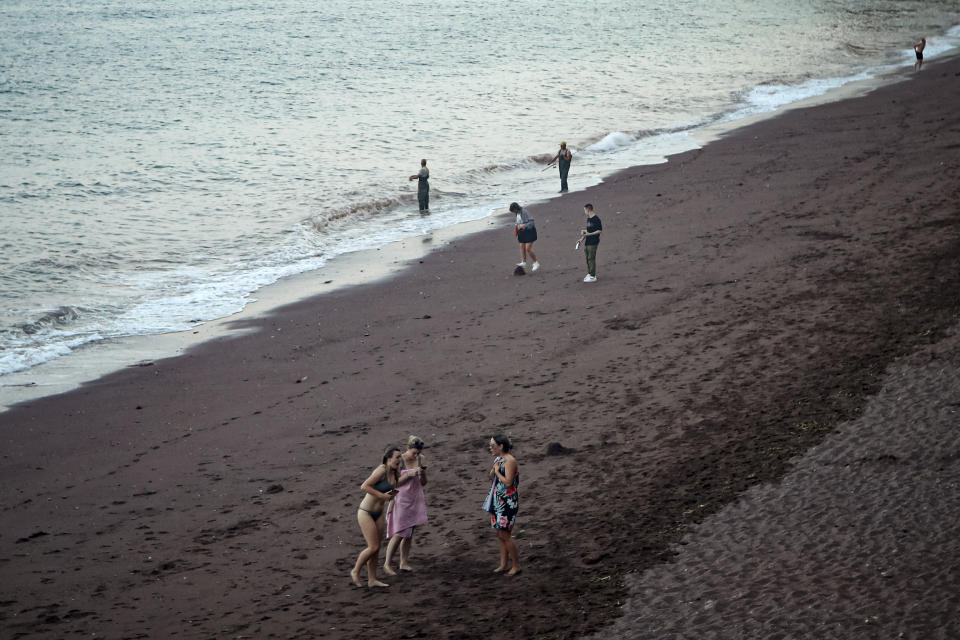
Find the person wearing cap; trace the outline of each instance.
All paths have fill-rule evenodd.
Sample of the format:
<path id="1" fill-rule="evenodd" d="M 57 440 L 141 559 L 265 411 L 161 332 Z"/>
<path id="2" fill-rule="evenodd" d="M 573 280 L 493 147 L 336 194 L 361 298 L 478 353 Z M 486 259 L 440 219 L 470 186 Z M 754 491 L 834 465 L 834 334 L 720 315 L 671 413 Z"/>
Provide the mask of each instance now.
<path id="1" fill-rule="evenodd" d="M 429 210 L 429 171 L 426 159 L 421 159 L 421 167 L 418 173 L 410 176 L 408 181 L 412 181 L 418 178 L 418 199 L 420 212 L 424 212 Z"/>
<path id="2" fill-rule="evenodd" d="M 553 164 L 554 162 L 558 162 L 559 171 L 561 183 L 561 193 L 568 191 L 567 177 L 569 172 L 570 164 L 572 157 L 572 153 L 567 147 L 565 141 L 561 141 L 559 150 L 555 156 L 550 160 L 549 164 Z"/>

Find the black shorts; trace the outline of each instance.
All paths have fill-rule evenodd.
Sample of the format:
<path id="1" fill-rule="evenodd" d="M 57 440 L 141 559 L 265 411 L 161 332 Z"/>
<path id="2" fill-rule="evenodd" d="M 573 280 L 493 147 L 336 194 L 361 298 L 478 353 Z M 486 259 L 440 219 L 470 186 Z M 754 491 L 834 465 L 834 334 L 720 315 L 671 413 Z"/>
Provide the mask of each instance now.
<path id="1" fill-rule="evenodd" d="M 517 235 L 518 241 L 522 244 L 531 243 L 537 240 L 537 232 L 535 227 L 532 228 L 528 227 L 523 229 L 519 229 Z"/>
<path id="2" fill-rule="evenodd" d="M 922 61 L 923 59 L 923 53 L 919 51 L 916 51 L 916 57 L 918 61 Z"/>

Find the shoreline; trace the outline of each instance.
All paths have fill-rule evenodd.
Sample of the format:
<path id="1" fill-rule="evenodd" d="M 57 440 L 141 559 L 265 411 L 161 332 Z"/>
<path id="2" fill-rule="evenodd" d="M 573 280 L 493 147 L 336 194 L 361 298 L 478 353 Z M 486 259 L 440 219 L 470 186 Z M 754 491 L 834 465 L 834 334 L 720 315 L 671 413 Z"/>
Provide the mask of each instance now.
<path id="1" fill-rule="evenodd" d="M 0 385 L 0 414 L 16 405 L 68 392 L 126 368 L 180 355 L 205 342 L 235 335 L 232 325 L 268 315 L 280 307 L 337 290 L 371 283 L 394 276 L 434 249 L 490 228 L 505 211 L 494 210 L 486 217 L 445 227 L 429 234 L 414 236 L 379 247 L 338 255 L 322 268 L 289 276 L 251 292 L 252 301 L 235 314 L 203 322 L 189 330 L 112 339 L 85 345 L 66 355 L 23 371 L 7 374 Z M 776 117 L 793 110 L 844 100 L 863 95 L 886 85 L 902 81 L 909 70 L 893 69 L 865 80 L 853 81 L 814 96 L 781 106 L 774 110 L 700 128 L 691 135 L 693 147 L 664 157 L 666 162 L 691 150 L 701 148 L 744 127 Z M 601 184 L 615 175 L 651 165 L 637 165 L 616 170 L 601 178 Z M 531 201 L 527 206 L 542 206 L 560 198 L 556 197 Z M 584 192 L 589 186 L 569 193 Z"/>
<path id="2" fill-rule="evenodd" d="M 861 97 L 795 110 L 751 125 L 659 165 L 634 167 L 576 195 L 531 206 L 538 223 L 540 271 L 521 278 L 512 275 L 518 245 L 508 227 L 470 235 L 430 252 L 396 276 L 311 297 L 232 324 L 238 332 L 144 367 L 127 368 L 71 392 L 0 412 L 4 444 L 0 481 L 0 561 L 6 580 L 0 591 L 0 625 L 17 637 L 88 635 L 178 637 L 401 638 L 414 628 L 426 638 L 582 637 L 626 624 L 625 638 L 654 635 L 630 620 L 656 614 L 631 590 L 690 562 L 713 580 L 737 585 L 726 573 L 685 557 L 685 536 L 731 514 L 752 531 L 784 531 L 763 525 L 771 510 L 750 500 L 788 478 L 790 491 L 818 502 L 821 475 L 789 476 L 808 451 L 823 456 L 858 419 L 882 435 L 910 424 L 912 439 L 938 441 L 932 424 L 911 421 L 913 407 L 884 401 L 889 413 L 873 411 L 871 399 L 910 383 L 901 367 L 923 361 L 956 377 L 955 333 L 960 321 L 960 118 L 954 106 L 960 61 L 956 56 Z M 937 495 L 939 531 L 917 525 L 895 543 L 911 570 L 880 576 L 849 566 L 833 566 L 827 582 L 759 581 L 749 595 L 725 594 L 698 608 L 693 622 L 717 637 L 735 637 L 750 623 L 734 602 L 805 603 L 812 594 L 820 607 L 813 616 L 763 618 L 765 635 L 860 637 L 863 612 L 891 593 L 904 593 L 899 615 L 869 621 L 877 636 L 935 637 L 941 619 L 913 606 L 918 578 L 934 606 L 956 603 L 956 572 L 942 571 L 955 553 L 940 541 L 957 539 L 955 500 Z M 432 474 L 427 492 L 429 523 L 417 532 L 414 573 L 389 579 L 390 592 L 353 588 L 347 575 L 363 544 L 357 525 L 358 485 L 378 463 L 385 447 L 414 433 L 425 440 Z M 488 437 L 502 431 L 513 438 L 522 476 L 520 517 L 515 533 L 525 570 L 514 579 L 491 575 L 497 545 L 480 508 L 489 480 Z M 888 549 L 871 503 L 846 496 L 847 526 L 828 527 L 813 513 L 800 560 L 824 569 L 830 547 Z M 584 201 L 592 201 L 604 223 L 597 283 L 583 284 L 583 254 L 571 249 Z M 903 451 L 853 447 L 850 454 L 867 468 L 912 470 Z M 955 442 L 941 442 L 929 480 L 946 491 L 956 480 Z M 776 537 L 754 558 L 759 565 L 801 566 L 787 539 Z M 927 497 L 892 492 L 884 508 L 910 522 L 930 504 Z M 913 385 L 908 392 L 935 411 L 950 411 L 936 388 Z M 901 476 L 880 474 L 867 489 L 880 498 Z M 386 608 L 393 625 L 371 614 Z"/>
<path id="3" fill-rule="evenodd" d="M 321 269 L 309 271 L 286 277 L 251 293 L 253 300 L 237 313 L 201 323 L 191 330 L 129 337 L 85 345 L 68 355 L 23 371 L 4 376 L 8 381 L 0 386 L 0 414 L 19 404 L 68 392 L 129 367 L 148 365 L 153 361 L 182 355 L 191 349 L 210 341 L 242 335 L 243 331 L 233 325 L 261 319 L 283 306 L 348 288 L 377 282 L 392 277 L 433 250 L 489 228 L 503 212 L 494 212 L 483 219 L 455 224 L 431 233 L 389 243 L 381 247 L 345 253 L 337 256 Z M 38 383 L 33 379 L 46 376 L 47 382 Z"/>

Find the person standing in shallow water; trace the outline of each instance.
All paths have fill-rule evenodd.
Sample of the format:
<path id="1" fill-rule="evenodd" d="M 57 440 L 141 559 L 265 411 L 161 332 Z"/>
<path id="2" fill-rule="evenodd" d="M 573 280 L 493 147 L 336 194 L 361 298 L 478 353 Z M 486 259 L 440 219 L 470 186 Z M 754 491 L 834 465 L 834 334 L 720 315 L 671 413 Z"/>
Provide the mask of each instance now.
<path id="1" fill-rule="evenodd" d="M 525 268 L 528 254 L 532 264 L 531 270 L 535 271 L 539 269 L 540 265 L 533 250 L 533 244 L 537 239 L 537 233 L 534 219 L 528 214 L 526 210 L 514 201 L 509 207 L 510 212 L 515 215 L 515 228 L 516 236 L 520 245 L 522 260 L 517 266 Z"/>
<path id="2" fill-rule="evenodd" d="M 418 195 L 419 211 L 424 212 L 429 210 L 429 171 L 426 159 L 421 159 L 421 167 L 418 173 L 410 176 L 408 181 L 418 180 Z"/>
<path id="3" fill-rule="evenodd" d="M 922 68 L 923 60 L 923 52 L 927 43 L 924 36 L 914 46 L 915 53 L 916 55 L 915 70 L 918 71 Z"/>
<path id="4" fill-rule="evenodd" d="M 514 576 L 521 571 L 518 549 L 512 535 L 519 507 L 519 471 L 517 461 L 510 452 L 512 445 L 508 437 L 504 435 L 497 435 L 490 438 L 489 449 L 495 459 L 489 474 L 491 481 L 491 487 L 485 506 L 490 516 L 491 527 L 497 532 L 499 549 L 499 563 L 493 573 L 502 573 L 509 568 L 506 575 Z"/>
<path id="5" fill-rule="evenodd" d="M 390 586 L 378 580 L 376 574 L 379 551 L 386 527 L 385 510 L 387 503 L 392 500 L 397 493 L 397 487 L 419 476 L 419 470 L 401 478 L 399 470 L 401 459 L 401 450 L 397 447 L 390 447 L 384 453 L 381 464 L 375 468 L 361 486 L 365 494 L 357 513 L 357 519 L 367 546 L 358 556 L 355 566 L 350 573 L 353 583 L 359 587 L 363 586 L 360 581 L 359 574 L 361 567 L 367 566 L 368 587 L 387 587 Z"/>
<path id="6" fill-rule="evenodd" d="M 560 142 L 560 148 L 556 155 L 551 160 L 549 164 L 558 163 L 561 185 L 560 193 L 568 192 L 568 187 L 567 178 L 569 171 L 572 158 L 572 152 L 566 146 L 566 141 Z"/>
<path id="7" fill-rule="evenodd" d="M 395 550 L 399 545 L 400 553 L 399 569 L 407 571 L 413 570 L 409 563 L 409 556 L 415 528 L 427 522 L 427 512 L 423 488 L 427 483 L 427 467 L 422 452 L 425 445 L 421 438 L 411 435 L 408 440 L 407 449 L 401 456 L 401 479 L 411 474 L 418 475 L 419 481 L 404 482 L 400 487 L 396 498 L 387 509 L 387 533 L 390 538 L 386 552 L 384 571 L 390 575 L 397 575 L 391 565 Z"/>
<path id="8" fill-rule="evenodd" d="M 586 227 L 580 231 L 580 239 L 584 246 L 586 261 L 588 270 L 588 274 L 583 279 L 584 282 L 594 282 L 597 280 L 596 273 L 596 258 L 602 226 L 599 216 L 595 214 L 593 205 L 589 203 L 584 205 L 584 212 L 586 216 Z"/>

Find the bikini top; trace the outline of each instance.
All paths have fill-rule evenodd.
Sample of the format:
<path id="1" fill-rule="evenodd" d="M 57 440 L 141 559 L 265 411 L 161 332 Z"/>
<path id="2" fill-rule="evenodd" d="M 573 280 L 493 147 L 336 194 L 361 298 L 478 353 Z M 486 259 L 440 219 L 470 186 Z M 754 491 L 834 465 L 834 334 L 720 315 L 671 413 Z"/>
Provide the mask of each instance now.
<path id="1" fill-rule="evenodd" d="M 386 471 L 383 478 L 378 481 L 372 488 L 377 491 L 383 493 L 387 493 L 395 488 L 393 484 L 389 482 L 388 478 L 388 474 Z"/>

